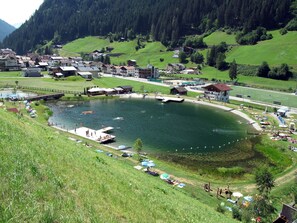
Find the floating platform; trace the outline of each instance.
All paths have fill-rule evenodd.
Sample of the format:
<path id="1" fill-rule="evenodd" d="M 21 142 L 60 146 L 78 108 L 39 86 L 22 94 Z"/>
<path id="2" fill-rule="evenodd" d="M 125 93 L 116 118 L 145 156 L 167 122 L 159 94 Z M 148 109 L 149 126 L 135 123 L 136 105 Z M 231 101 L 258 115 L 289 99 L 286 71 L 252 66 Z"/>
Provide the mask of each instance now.
<path id="1" fill-rule="evenodd" d="M 112 127 L 107 127 L 99 130 L 95 130 L 85 127 L 81 127 L 73 130 L 70 130 L 69 132 L 77 135 L 91 140 L 96 141 L 100 143 L 107 143 L 115 140 L 116 136 L 109 134 L 105 133 L 112 130 L 114 128 Z"/>
<path id="2" fill-rule="evenodd" d="M 180 103 L 184 101 L 184 99 L 182 98 L 170 97 L 156 96 L 156 99 L 163 102 L 163 103 L 172 102 L 176 102 Z"/>

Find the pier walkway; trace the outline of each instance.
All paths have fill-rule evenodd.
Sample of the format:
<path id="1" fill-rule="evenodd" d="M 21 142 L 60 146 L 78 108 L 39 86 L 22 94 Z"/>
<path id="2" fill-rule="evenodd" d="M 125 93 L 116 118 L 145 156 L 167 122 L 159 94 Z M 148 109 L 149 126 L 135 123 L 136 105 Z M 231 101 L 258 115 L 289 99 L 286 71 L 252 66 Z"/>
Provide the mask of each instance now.
<path id="1" fill-rule="evenodd" d="M 100 143 L 106 143 L 115 140 L 116 136 L 109 134 L 105 133 L 112 130 L 114 128 L 112 127 L 107 127 L 99 130 L 95 130 L 85 127 L 81 127 L 68 131 L 71 133 L 91 140 L 96 141 Z"/>
<path id="2" fill-rule="evenodd" d="M 170 97 L 156 96 L 156 99 L 162 101 L 163 103 L 170 102 L 182 102 L 185 100 L 182 98 Z"/>

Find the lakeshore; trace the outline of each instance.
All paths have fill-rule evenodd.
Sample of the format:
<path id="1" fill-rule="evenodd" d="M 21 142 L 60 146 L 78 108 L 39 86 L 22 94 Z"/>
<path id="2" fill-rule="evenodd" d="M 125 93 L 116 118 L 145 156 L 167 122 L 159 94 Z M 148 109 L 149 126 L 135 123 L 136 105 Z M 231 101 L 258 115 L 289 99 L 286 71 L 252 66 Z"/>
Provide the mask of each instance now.
<path id="1" fill-rule="evenodd" d="M 258 123 L 254 120 L 244 113 L 238 110 L 233 109 L 229 107 L 208 102 L 200 100 L 185 99 L 184 101 L 191 103 L 198 104 L 199 104 L 212 107 L 221 109 L 225 111 L 229 111 L 234 114 L 239 116 L 244 119 L 248 121 L 249 124 L 253 126 L 255 130 L 260 131 L 262 131 L 262 129 Z M 147 95 L 144 97 L 144 95 L 143 94 L 139 94 L 133 93 L 134 94 L 124 95 L 120 95 L 120 97 L 125 98 L 146 98 L 155 99 L 159 100 L 161 98 L 166 98 L 166 101 L 170 101 L 170 97 L 154 96 Z M 179 98 L 178 102 L 181 102 L 183 98 Z"/>

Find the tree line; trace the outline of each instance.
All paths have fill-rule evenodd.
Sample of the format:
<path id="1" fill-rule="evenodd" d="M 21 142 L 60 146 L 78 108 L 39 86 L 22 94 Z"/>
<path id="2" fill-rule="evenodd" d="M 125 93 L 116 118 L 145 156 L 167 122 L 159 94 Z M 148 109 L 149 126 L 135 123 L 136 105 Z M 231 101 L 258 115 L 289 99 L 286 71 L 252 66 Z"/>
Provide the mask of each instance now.
<path id="1" fill-rule="evenodd" d="M 239 29 L 246 33 L 259 27 L 263 27 L 267 29 L 279 28 L 283 27 L 289 22 L 294 25 L 295 12 L 291 7 L 293 0 L 189 0 L 185 1 L 181 0 L 91 0 L 45 0 L 38 11 L 17 30 L 3 40 L 2 46 L 9 47 L 21 54 L 23 54 L 30 50 L 34 50 L 38 45 L 43 45 L 50 41 L 56 43 L 64 43 L 82 37 L 90 35 L 111 36 L 110 34 L 116 35 L 125 39 L 134 38 L 137 34 L 148 35 L 155 40 L 160 41 L 166 45 L 177 45 L 182 37 L 186 35 L 200 34 L 223 27 L 228 27 L 234 29 Z"/>

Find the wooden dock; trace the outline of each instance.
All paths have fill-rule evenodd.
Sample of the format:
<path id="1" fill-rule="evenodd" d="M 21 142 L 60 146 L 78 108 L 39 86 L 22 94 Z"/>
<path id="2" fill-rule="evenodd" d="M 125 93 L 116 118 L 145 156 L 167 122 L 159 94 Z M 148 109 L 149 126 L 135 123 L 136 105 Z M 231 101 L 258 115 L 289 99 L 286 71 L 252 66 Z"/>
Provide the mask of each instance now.
<path id="1" fill-rule="evenodd" d="M 170 97 L 156 96 L 156 99 L 163 102 L 163 103 L 172 102 L 176 102 L 180 103 L 184 101 L 184 99 L 182 98 Z"/>
<path id="2" fill-rule="evenodd" d="M 35 96 L 24 98 L 29 101 L 46 100 L 56 100 L 64 96 L 66 94 L 62 93 L 57 93 L 55 94 L 43 95 L 37 96 Z"/>
<path id="3" fill-rule="evenodd" d="M 112 127 L 107 127 L 102 129 L 96 130 L 85 127 L 82 127 L 71 130 L 69 132 L 77 135 L 91 140 L 96 141 L 100 143 L 106 143 L 111 142 L 115 140 L 116 136 L 109 134 L 106 133 L 106 131 L 109 131 L 114 128 Z"/>

